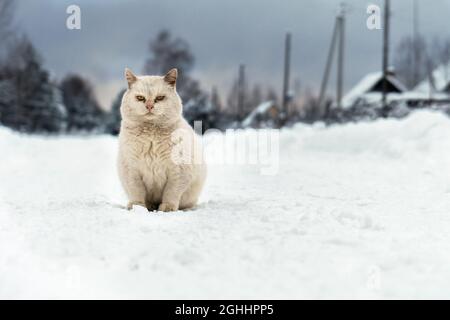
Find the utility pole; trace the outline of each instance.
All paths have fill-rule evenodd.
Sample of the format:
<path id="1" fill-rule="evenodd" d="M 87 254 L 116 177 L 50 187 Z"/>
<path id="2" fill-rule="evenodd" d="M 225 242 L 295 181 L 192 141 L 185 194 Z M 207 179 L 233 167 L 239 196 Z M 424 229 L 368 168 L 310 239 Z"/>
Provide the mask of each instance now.
<path id="1" fill-rule="evenodd" d="M 342 107 L 341 103 L 343 94 L 343 79 L 344 73 L 343 75 L 344 65 L 344 52 L 345 30 L 345 7 L 344 3 L 341 3 L 340 13 L 337 18 L 337 22 L 339 33 L 338 61 L 337 70 L 337 91 L 336 93 L 337 107 L 340 108 Z"/>
<path id="2" fill-rule="evenodd" d="M 331 43 L 329 50 L 325 69 L 324 74 L 321 85 L 318 103 L 318 108 L 322 109 L 322 104 L 325 96 L 331 68 L 332 62 L 334 55 L 336 40 L 339 34 L 339 32 L 338 21 L 336 20 L 333 32 Z"/>
<path id="3" fill-rule="evenodd" d="M 418 14 L 418 1 L 414 0 L 413 9 L 413 53 L 414 59 L 413 57 L 414 65 L 413 64 L 414 72 L 413 77 L 414 85 L 416 85 L 419 81 L 419 67 L 421 56 L 420 58 L 419 45 L 419 34 L 418 27 L 419 29 Z"/>
<path id="4" fill-rule="evenodd" d="M 285 46 L 284 69 L 283 86 L 282 99 L 283 114 L 282 123 L 286 122 L 288 115 L 288 103 L 289 103 L 288 99 L 289 91 L 290 71 L 290 67 L 291 45 L 291 35 L 289 32 L 286 35 L 285 42 Z"/>
<path id="5" fill-rule="evenodd" d="M 238 85 L 238 93 L 237 114 L 237 119 L 238 121 L 242 121 L 244 114 L 245 94 L 245 66 L 246 65 L 242 64 L 239 66 Z"/>
<path id="6" fill-rule="evenodd" d="M 383 74 L 382 103 L 383 111 L 384 116 L 387 116 L 388 107 L 387 100 L 387 95 L 388 83 L 387 78 L 388 74 L 389 56 L 389 35 L 390 29 L 389 31 L 390 25 L 390 0 L 385 0 L 384 21 L 383 45 L 383 58 L 382 62 Z"/>
<path id="7" fill-rule="evenodd" d="M 336 99 L 338 108 L 342 107 L 343 86 L 344 64 L 344 52 L 345 30 L 345 5 L 343 2 L 341 5 L 340 11 L 336 19 L 333 33 L 331 43 L 329 50 L 325 69 L 324 74 L 321 85 L 318 103 L 319 114 L 321 117 L 324 113 L 323 105 L 326 93 L 329 78 L 337 42 L 339 40 L 338 46 L 337 85 Z"/>
<path id="8" fill-rule="evenodd" d="M 212 110 L 215 112 L 217 112 L 221 111 L 221 105 L 218 91 L 216 86 L 213 86 L 211 92 L 211 99 L 210 104 L 211 102 Z"/>

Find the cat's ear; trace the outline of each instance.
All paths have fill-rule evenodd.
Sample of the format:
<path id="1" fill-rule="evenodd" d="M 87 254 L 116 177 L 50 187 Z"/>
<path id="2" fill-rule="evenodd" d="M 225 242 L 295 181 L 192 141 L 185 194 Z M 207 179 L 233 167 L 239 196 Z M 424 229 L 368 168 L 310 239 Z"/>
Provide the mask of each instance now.
<path id="1" fill-rule="evenodd" d="M 174 68 L 167 72 L 167 73 L 164 77 L 164 81 L 168 83 L 170 86 L 175 87 L 178 74 L 178 72 L 176 68 Z"/>
<path id="2" fill-rule="evenodd" d="M 128 83 L 128 87 L 130 88 L 132 84 L 136 82 L 137 80 L 137 78 L 131 70 L 127 68 L 125 68 L 125 77 Z"/>

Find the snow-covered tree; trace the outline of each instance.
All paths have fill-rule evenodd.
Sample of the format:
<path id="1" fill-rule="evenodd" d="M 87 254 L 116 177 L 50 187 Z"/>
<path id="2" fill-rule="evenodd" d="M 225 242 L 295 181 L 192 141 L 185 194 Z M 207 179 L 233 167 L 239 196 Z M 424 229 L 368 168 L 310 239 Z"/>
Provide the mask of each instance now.
<path id="1" fill-rule="evenodd" d="M 42 68 L 42 61 L 32 44 L 25 36 L 15 43 L 11 51 L 8 56 L 7 61 L 0 71 L 0 87 L 2 91 L 0 95 L 0 121 L 5 125 L 18 130 L 26 132 L 61 132 L 65 127 L 65 120 L 66 114 L 58 88 L 51 82 L 48 72 Z"/>
<path id="2" fill-rule="evenodd" d="M 104 113 L 96 100 L 91 86 L 88 81 L 77 75 L 69 75 L 62 80 L 60 87 L 62 93 L 64 105 L 66 106 L 67 112 L 67 129 L 70 131 L 91 131 L 97 129 L 102 125 L 104 118 Z"/>
<path id="3" fill-rule="evenodd" d="M 126 90 L 124 89 L 119 92 L 119 93 L 113 102 L 112 106 L 109 112 L 106 117 L 106 124 L 105 131 L 110 134 L 114 135 L 118 135 L 120 131 L 120 127 L 121 119 L 120 109 L 122 98 Z"/>

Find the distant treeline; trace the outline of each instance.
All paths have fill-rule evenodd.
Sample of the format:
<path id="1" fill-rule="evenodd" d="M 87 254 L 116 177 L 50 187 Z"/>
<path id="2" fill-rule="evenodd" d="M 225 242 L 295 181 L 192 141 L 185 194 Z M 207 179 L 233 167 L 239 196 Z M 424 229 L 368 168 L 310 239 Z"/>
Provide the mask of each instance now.
<path id="1" fill-rule="evenodd" d="M 118 134 L 120 125 L 120 104 L 125 89 L 119 92 L 109 111 L 102 110 L 95 97 L 93 87 L 86 79 L 79 75 L 73 74 L 68 75 L 59 82 L 54 81 L 44 67 L 42 59 L 26 35 L 11 41 L 0 63 L 0 124 L 22 132 L 31 133 L 77 133 L 81 132 Z M 156 39 L 151 42 L 150 49 L 152 54 L 146 63 L 144 72 L 151 74 L 161 74 L 172 66 L 178 67 L 180 71 L 178 90 L 184 104 L 185 117 L 190 121 L 203 120 L 204 131 L 210 127 L 227 127 L 233 120 L 230 115 L 221 114 L 220 106 L 211 104 L 220 102 L 217 96 L 212 99 L 201 90 L 199 82 L 189 77 L 189 71 L 193 63 L 193 59 L 186 44 L 178 39 L 173 40 L 168 32 L 161 32 Z"/>
<path id="2" fill-rule="evenodd" d="M 311 123 L 317 121 L 332 123 L 375 119 L 379 117 L 398 117 L 407 115 L 411 110 L 406 106 L 394 105 L 388 110 L 382 110 L 379 105 L 370 105 L 342 110 L 333 108 L 333 99 L 328 96 L 319 103 L 317 94 L 306 86 L 302 91 L 299 78 L 293 80 L 292 89 L 287 92 L 287 97 L 280 99 L 276 91 L 271 87 L 255 83 L 251 86 L 244 72 L 245 66 L 236 66 L 236 76 L 224 104 L 221 100 L 221 94 L 216 86 L 206 92 L 200 82 L 191 75 L 195 59 L 187 42 L 183 39 L 174 37 L 167 31 L 163 30 L 150 40 L 148 58 L 143 64 L 142 74 L 163 74 L 173 67 L 179 68 L 179 76 L 176 88 L 182 99 L 184 108 L 184 116 L 192 125 L 194 121 L 202 121 L 203 131 L 212 128 L 225 129 L 231 127 L 273 127 L 288 126 L 298 122 Z M 24 35 L 18 35 L 13 25 L 14 0 L 0 0 L 0 93 L 0 124 L 19 131 L 29 133 L 99 133 L 118 134 L 120 127 L 120 105 L 125 88 L 118 93 L 111 106 L 106 110 L 101 108 L 95 96 L 92 84 L 82 75 L 73 73 L 66 76 L 61 80 L 55 80 L 43 66 L 43 60 L 30 40 Z M 430 42 L 421 37 L 405 37 L 400 42 L 394 59 L 398 76 L 410 90 L 421 80 L 429 78 L 432 84 L 432 71 L 436 66 L 448 64 L 450 60 L 450 40 L 446 39 Z M 280 101 L 284 101 L 286 108 L 281 108 Z"/>

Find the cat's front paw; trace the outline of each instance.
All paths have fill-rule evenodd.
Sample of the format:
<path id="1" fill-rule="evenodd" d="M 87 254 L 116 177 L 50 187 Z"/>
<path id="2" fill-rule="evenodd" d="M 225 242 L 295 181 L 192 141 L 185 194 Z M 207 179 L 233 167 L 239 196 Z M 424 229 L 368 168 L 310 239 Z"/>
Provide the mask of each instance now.
<path id="1" fill-rule="evenodd" d="M 147 206 L 144 203 L 131 201 L 132 202 L 128 202 L 127 207 L 126 206 L 127 210 L 132 210 L 134 205 L 136 205 L 141 206 L 145 208 Z"/>
<path id="2" fill-rule="evenodd" d="M 178 205 L 173 204 L 169 203 L 161 203 L 158 210 L 161 211 L 165 212 L 176 211 L 178 210 Z"/>

